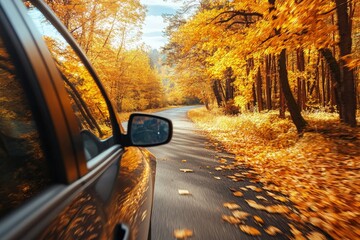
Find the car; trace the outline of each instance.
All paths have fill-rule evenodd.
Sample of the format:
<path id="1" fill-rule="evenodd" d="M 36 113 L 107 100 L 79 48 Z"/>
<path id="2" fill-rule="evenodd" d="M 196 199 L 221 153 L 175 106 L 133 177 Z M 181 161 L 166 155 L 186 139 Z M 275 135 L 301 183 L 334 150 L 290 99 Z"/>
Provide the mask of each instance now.
<path id="1" fill-rule="evenodd" d="M 16 0 L 0 0 L 0 179 L 0 239 L 148 239 L 151 235 L 151 212 L 154 190 L 154 179 L 156 159 L 145 147 L 166 144 L 172 139 L 172 122 L 165 118 L 148 114 L 135 113 L 130 116 L 126 132 L 94 68 L 69 32 L 45 3 L 39 0 L 28 1 Z"/>

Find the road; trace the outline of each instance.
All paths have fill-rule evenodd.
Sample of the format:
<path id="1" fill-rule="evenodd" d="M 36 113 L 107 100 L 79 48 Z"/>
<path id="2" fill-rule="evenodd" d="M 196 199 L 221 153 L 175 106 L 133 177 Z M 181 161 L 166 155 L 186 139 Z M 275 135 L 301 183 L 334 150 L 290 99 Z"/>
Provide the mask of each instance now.
<path id="1" fill-rule="evenodd" d="M 187 111 L 195 107 L 183 107 L 155 113 L 157 115 L 169 118 L 173 121 L 174 133 L 171 143 L 159 147 L 149 148 L 158 158 L 155 185 L 155 192 L 152 217 L 152 240 L 167 240 L 174 239 L 174 229 L 189 229 L 193 231 L 192 239 L 210 240 L 261 239 L 288 239 L 291 235 L 289 228 L 289 223 L 298 226 L 298 224 L 291 222 L 283 215 L 277 213 L 273 214 L 250 207 L 244 199 L 260 202 L 260 196 L 265 200 L 267 205 L 274 204 L 279 204 L 279 201 L 269 200 L 269 196 L 258 184 L 251 182 L 251 178 L 241 178 L 235 182 L 227 177 L 235 172 L 249 171 L 240 167 L 232 170 L 220 171 L 214 170 L 221 165 L 220 161 L 226 159 L 230 164 L 233 160 L 233 156 L 212 146 L 209 139 L 198 131 L 195 126 L 187 117 Z M 261 235 L 255 237 L 242 232 L 237 225 L 228 223 L 222 220 L 222 214 L 231 215 L 231 211 L 222 205 L 227 202 L 236 203 L 241 206 L 241 210 L 251 214 L 243 223 L 259 229 Z M 243 189 L 250 185 L 261 189 L 257 191 L 245 191 L 243 198 L 235 197 L 230 189 Z M 267 234 L 263 229 L 271 225 L 281 229 L 282 234 L 278 234 L 274 237 Z M 264 224 L 260 224 L 253 219 L 254 214 L 264 219 Z M 301 231 L 309 232 L 313 230 L 311 226 L 301 226 Z M 191 195 L 180 195 L 178 189 L 188 190 Z M 179 169 L 190 169 L 194 172 L 184 172 Z"/>

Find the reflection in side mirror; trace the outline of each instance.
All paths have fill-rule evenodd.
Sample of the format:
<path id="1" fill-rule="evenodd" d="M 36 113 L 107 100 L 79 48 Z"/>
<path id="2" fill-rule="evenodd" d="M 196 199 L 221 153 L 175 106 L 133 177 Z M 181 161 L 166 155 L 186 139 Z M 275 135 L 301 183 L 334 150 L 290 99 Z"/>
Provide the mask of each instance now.
<path id="1" fill-rule="evenodd" d="M 128 136 L 130 140 L 132 146 L 154 146 L 163 144 L 167 143 L 171 140 L 172 134 L 172 124 L 170 120 L 157 116 L 150 115 L 144 114 L 131 114 L 128 125 Z"/>

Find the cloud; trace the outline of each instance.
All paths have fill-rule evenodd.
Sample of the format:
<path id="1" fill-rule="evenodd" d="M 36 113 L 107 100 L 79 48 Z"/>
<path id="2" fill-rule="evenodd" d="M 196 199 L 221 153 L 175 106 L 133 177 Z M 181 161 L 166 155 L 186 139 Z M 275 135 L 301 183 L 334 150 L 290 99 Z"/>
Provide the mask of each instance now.
<path id="1" fill-rule="evenodd" d="M 146 37 L 148 36 L 143 36 L 143 40 L 145 44 L 149 46 L 153 49 L 158 49 L 158 50 L 166 44 L 167 40 L 165 37 L 157 36 L 152 36 Z"/>
<path id="2" fill-rule="evenodd" d="M 148 11 L 144 21 L 143 30 L 143 35 L 142 39 L 144 43 L 152 48 L 158 49 L 163 46 L 164 46 L 167 40 L 163 33 L 167 25 L 164 21 L 162 14 L 174 14 L 178 8 L 183 4 L 179 2 L 175 3 L 170 0 L 165 1 L 161 0 L 141 0 L 142 4 L 147 6 Z"/>
<path id="3" fill-rule="evenodd" d="M 143 30 L 144 33 L 155 32 L 162 32 L 166 26 L 167 25 L 163 20 L 162 16 L 156 16 L 148 15 L 150 16 L 146 16 L 144 25 Z"/>
<path id="4" fill-rule="evenodd" d="M 154 5 L 167 7 L 176 8 L 176 9 L 182 6 L 182 2 L 174 2 L 170 0 L 165 1 L 161 0 L 141 0 L 141 3 L 144 5 L 150 6 L 154 6 Z"/>

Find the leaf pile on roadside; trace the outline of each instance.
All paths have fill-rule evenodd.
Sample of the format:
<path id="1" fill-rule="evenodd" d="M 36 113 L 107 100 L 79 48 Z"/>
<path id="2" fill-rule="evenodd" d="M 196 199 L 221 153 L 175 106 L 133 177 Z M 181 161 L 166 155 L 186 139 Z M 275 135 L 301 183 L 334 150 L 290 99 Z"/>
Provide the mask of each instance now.
<path id="1" fill-rule="evenodd" d="M 247 168 L 251 168 L 255 172 L 241 173 L 243 177 L 251 178 L 256 182 L 261 183 L 273 199 L 282 202 L 292 201 L 300 214 L 295 214 L 283 207 L 274 207 L 266 209 L 272 212 L 282 212 L 295 221 L 300 221 L 304 223 L 310 223 L 322 229 L 335 239 L 360 239 L 360 211 L 359 173 L 360 165 L 360 127 L 352 128 L 338 123 L 338 116 L 330 113 L 310 113 L 305 116 L 309 124 L 313 128 L 311 132 L 305 132 L 300 139 L 293 124 L 289 119 L 280 119 L 277 112 L 243 114 L 235 116 L 226 116 L 201 109 L 196 109 L 189 113 L 190 118 L 214 140 L 222 143 L 226 151 L 235 154 L 237 162 Z M 260 205 L 252 202 L 248 202 L 253 208 L 266 210 Z M 272 194 L 274 191 L 281 194 Z"/>

